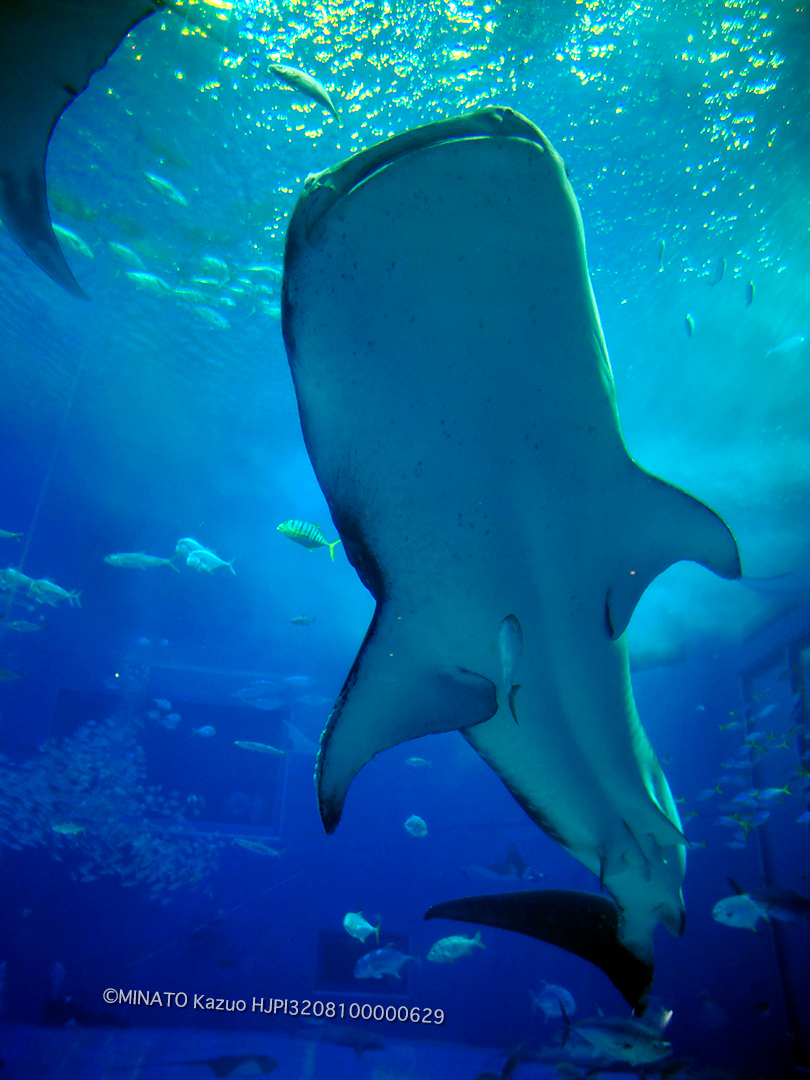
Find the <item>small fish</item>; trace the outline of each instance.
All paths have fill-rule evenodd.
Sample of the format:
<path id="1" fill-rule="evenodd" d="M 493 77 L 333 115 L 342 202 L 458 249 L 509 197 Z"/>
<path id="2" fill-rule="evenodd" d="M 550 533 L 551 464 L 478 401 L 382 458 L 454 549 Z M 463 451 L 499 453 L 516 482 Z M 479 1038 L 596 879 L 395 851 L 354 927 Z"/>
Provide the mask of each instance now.
<path id="1" fill-rule="evenodd" d="M 197 735 L 203 738 L 210 738 L 216 736 L 216 729 L 210 725 L 204 725 L 197 729 L 192 729 L 192 734 Z"/>
<path id="2" fill-rule="evenodd" d="M 4 668 L 0 668 L 0 682 L 8 682 L 17 680 L 22 677 L 17 673 Z"/>
<path id="3" fill-rule="evenodd" d="M 278 755 L 285 755 L 286 751 L 278 749 L 270 745 L 258 742 L 250 741 L 238 741 L 234 740 L 234 745 L 245 749 L 267 754 Z"/>
<path id="4" fill-rule="evenodd" d="M 34 598 L 38 603 L 46 603 L 54 607 L 61 600 L 67 600 L 71 607 L 80 605 L 80 592 L 76 590 L 67 590 L 46 579 L 33 579 L 28 586 L 28 595 Z"/>
<path id="5" fill-rule="evenodd" d="M 188 202 L 184 195 L 172 184 L 167 180 L 148 171 L 144 171 L 145 176 L 154 188 L 166 197 L 182 206 L 187 206 Z"/>
<path id="6" fill-rule="evenodd" d="M 134 266 L 143 269 L 144 265 L 142 260 L 136 252 L 127 246 L 116 241 L 108 241 L 108 245 L 113 251 L 117 255 Z"/>
<path id="7" fill-rule="evenodd" d="M 376 935 L 376 939 L 379 944 L 379 931 L 381 923 L 374 927 L 365 919 L 361 911 L 356 913 L 350 912 L 346 914 L 343 920 L 343 926 L 349 935 L 363 942 L 372 933 Z"/>
<path id="8" fill-rule="evenodd" d="M 738 794 L 733 797 L 732 802 L 736 804 L 741 803 L 745 804 L 749 803 L 755 807 L 756 803 L 757 790 L 749 790 Z"/>
<path id="9" fill-rule="evenodd" d="M 319 525 L 296 519 L 290 519 L 277 526 L 277 530 L 295 542 L 311 551 L 324 547 L 329 547 L 331 557 L 334 562 L 334 547 L 341 542 L 339 538 L 331 543 L 326 539 Z"/>
<path id="10" fill-rule="evenodd" d="M 699 792 L 696 797 L 696 801 L 704 801 L 718 794 L 722 794 L 722 788 L 718 785 L 717 787 L 709 789 L 705 789 Z"/>
<path id="11" fill-rule="evenodd" d="M 522 654 L 523 646 L 523 638 L 522 629 L 518 620 L 515 616 L 510 614 L 503 619 L 499 629 L 498 646 L 501 663 L 503 684 L 506 691 L 510 711 L 516 723 L 518 722 L 514 701 L 516 692 L 520 689 L 519 685 L 514 684 L 514 676 Z"/>
<path id="12" fill-rule="evenodd" d="M 177 554 L 187 555 L 194 551 L 210 551 L 204 545 L 192 538 L 185 537 L 178 540 L 175 550 Z"/>
<path id="13" fill-rule="evenodd" d="M 201 255 L 201 261 L 214 268 L 226 271 L 228 270 L 228 265 L 226 261 L 219 257 L 211 255 Z"/>
<path id="14" fill-rule="evenodd" d="M 419 757 L 410 757 L 406 760 L 406 764 L 415 768 L 432 767 L 432 761 Z"/>
<path id="15" fill-rule="evenodd" d="M 234 843 L 246 849 L 255 853 L 271 857 L 280 857 L 282 853 L 259 841 L 255 841 L 242 838 L 235 838 Z"/>
<path id="16" fill-rule="evenodd" d="M 716 903 L 712 911 L 712 917 L 717 921 L 731 927 L 748 929 L 756 931 L 760 919 L 769 919 L 765 908 L 748 894 L 741 894 L 728 897 Z"/>
<path id="17" fill-rule="evenodd" d="M 301 615 L 293 617 L 290 621 L 293 625 L 304 626 L 308 626 L 315 622 L 315 616 L 309 617 Z"/>
<path id="18" fill-rule="evenodd" d="M 146 715 L 149 719 L 156 720 L 161 720 L 161 713 L 156 710 L 151 710 L 146 713 Z"/>
<path id="19" fill-rule="evenodd" d="M 18 570 L 12 567 L 8 567 L 4 569 L 0 569 L 0 587 L 4 590 L 9 590 L 28 589 L 31 584 L 32 579 Z"/>
<path id="20" fill-rule="evenodd" d="M 760 790 L 757 795 L 757 799 L 761 802 L 765 802 L 778 801 L 780 795 L 790 796 L 792 791 L 786 786 L 782 788 L 768 788 Z"/>
<path id="21" fill-rule="evenodd" d="M 223 567 L 227 567 L 235 576 L 235 571 L 232 564 L 233 560 L 227 562 L 218 557 L 216 554 L 206 549 L 201 549 L 189 552 L 186 558 L 186 565 L 194 569 L 211 573 L 216 569 Z"/>
<path id="22" fill-rule="evenodd" d="M 477 865 L 468 865 L 460 867 L 467 877 L 481 877 L 488 880 L 501 880 L 514 877 L 520 880 L 531 881 L 541 880 L 544 874 L 527 865 L 516 845 L 511 843 L 507 855 L 503 861 L 485 866 Z"/>
<path id="23" fill-rule="evenodd" d="M 20 532 L 11 532 L 0 528 L 0 539 L 15 539 L 21 542 L 24 533 Z"/>
<path id="24" fill-rule="evenodd" d="M 712 286 L 719 284 L 722 280 L 724 276 L 726 268 L 726 258 L 720 258 L 715 265 L 715 271 L 714 278 L 712 282 Z"/>
<path id="25" fill-rule="evenodd" d="M 440 939 L 433 944 L 427 955 L 428 960 L 435 963 L 455 962 L 459 958 L 472 954 L 476 948 L 485 948 L 481 940 L 481 932 L 479 929 L 472 939 L 459 934 Z"/>
<path id="26" fill-rule="evenodd" d="M 252 273 L 260 273 L 265 274 L 275 281 L 280 282 L 282 279 L 283 273 L 281 268 L 270 264 L 251 264 L 246 269 Z"/>
<path id="27" fill-rule="evenodd" d="M 693 316 L 691 313 L 687 313 L 685 317 L 684 324 L 687 336 L 690 340 L 693 334 L 695 325 Z"/>
<path id="28" fill-rule="evenodd" d="M 748 280 L 746 284 L 745 293 L 745 306 L 750 307 L 753 303 L 755 295 L 755 288 L 753 280 Z"/>
<path id="29" fill-rule="evenodd" d="M 411 815 L 404 824 L 405 829 L 413 836 L 420 838 L 426 836 L 428 832 L 426 822 L 420 817 L 416 815 Z"/>
<path id="30" fill-rule="evenodd" d="M 181 720 L 181 715 L 176 713 L 170 713 L 161 717 L 160 720 L 161 724 L 168 730 L 175 730 Z"/>
<path id="31" fill-rule="evenodd" d="M 170 287 L 165 280 L 152 273 L 144 271 L 126 271 L 126 276 L 132 280 L 136 287 L 142 289 L 156 293 L 166 293 L 171 291 Z"/>
<path id="32" fill-rule="evenodd" d="M 539 1007 L 543 1012 L 546 1023 L 551 1018 L 562 1017 L 564 1012 L 568 1019 L 576 1013 L 576 1004 L 572 995 L 563 987 L 543 981 L 541 990 L 537 994 L 529 988 L 532 1005 L 532 1011 Z"/>
<path id="33" fill-rule="evenodd" d="M 56 235 L 73 250 L 82 255 L 88 258 L 94 258 L 94 253 L 83 239 L 70 230 L 57 224 L 53 224 L 53 230 Z"/>
<path id="34" fill-rule="evenodd" d="M 156 705 L 161 709 L 165 711 L 169 711 L 172 707 L 171 702 L 166 699 L 153 699 Z"/>
<path id="35" fill-rule="evenodd" d="M 783 341 L 766 352 L 766 356 L 773 355 L 783 355 L 793 351 L 803 345 L 807 339 L 806 335 L 802 334 L 796 334 Z"/>
<path id="36" fill-rule="evenodd" d="M 231 324 L 226 318 L 214 309 L 204 305 L 195 305 L 194 310 L 203 320 L 218 328 L 225 329 L 231 329 Z"/>
<path id="37" fill-rule="evenodd" d="M 321 83 L 307 73 L 291 67 L 271 63 L 267 68 L 268 74 L 320 104 L 330 112 L 340 125 L 340 117 L 332 102 L 328 93 Z"/>
<path id="38" fill-rule="evenodd" d="M 666 248 L 666 241 L 662 238 L 659 242 L 657 252 L 658 264 L 659 272 L 663 272 Z"/>
<path id="39" fill-rule="evenodd" d="M 167 565 L 179 572 L 178 568 L 174 564 L 171 559 L 148 555 L 142 552 L 135 553 L 121 553 L 111 554 L 104 557 L 105 563 L 116 567 L 125 568 L 148 569 Z"/>
<path id="40" fill-rule="evenodd" d="M 805 811 L 796 819 L 796 823 L 805 824 L 810 824 L 810 811 Z"/>
<path id="41" fill-rule="evenodd" d="M 87 832 L 86 826 L 70 822 L 56 823 L 51 826 L 52 830 L 61 835 L 74 836 Z"/>
<path id="42" fill-rule="evenodd" d="M 355 978 L 362 979 L 371 978 L 382 979 L 384 975 L 391 975 L 401 980 L 400 969 L 410 960 L 418 962 L 416 957 L 404 954 L 395 949 L 390 944 L 384 948 L 379 949 L 360 957 L 355 966 L 354 973 Z"/>
<path id="43" fill-rule="evenodd" d="M 749 769 L 751 766 L 751 762 L 746 760 L 744 761 L 738 761 L 732 758 L 730 758 L 721 763 L 721 767 L 724 769 Z"/>
<path id="44" fill-rule="evenodd" d="M 17 632 L 24 632 L 28 633 L 46 630 L 46 626 L 40 623 L 35 623 L 25 620 L 12 620 L 14 621 L 3 622 L 3 626 L 8 628 Z"/>
<path id="45" fill-rule="evenodd" d="M 265 711 L 275 711 L 284 707 L 284 700 L 277 698 L 269 698 L 261 697 L 248 700 L 246 703 L 255 708 Z"/>

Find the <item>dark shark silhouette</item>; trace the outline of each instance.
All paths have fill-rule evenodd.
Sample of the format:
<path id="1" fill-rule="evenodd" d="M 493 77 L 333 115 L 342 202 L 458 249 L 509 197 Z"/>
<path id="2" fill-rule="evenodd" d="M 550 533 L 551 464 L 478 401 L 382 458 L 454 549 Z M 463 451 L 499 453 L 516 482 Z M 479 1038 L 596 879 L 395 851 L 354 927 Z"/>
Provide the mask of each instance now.
<path id="1" fill-rule="evenodd" d="M 203 1065 L 208 1067 L 214 1076 L 218 1078 L 258 1076 L 267 1076 L 280 1064 L 268 1055 L 244 1054 L 242 1055 L 224 1055 L 211 1059 L 197 1059 L 167 1062 L 141 1065 L 141 1068 L 194 1065 Z"/>
<path id="2" fill-rule="evenodd" d="M 538 881 L 543 875 L 532 867 L 528 866 L 514 843 L 512 843 L 506 857 L 503 861 L 483 866 L 472 864 L 465 865 L 461 867 L 466 876 L 486 878 L 490 880 L 497 880 L 507 878 L 516 878 L 526 881 Z"/>

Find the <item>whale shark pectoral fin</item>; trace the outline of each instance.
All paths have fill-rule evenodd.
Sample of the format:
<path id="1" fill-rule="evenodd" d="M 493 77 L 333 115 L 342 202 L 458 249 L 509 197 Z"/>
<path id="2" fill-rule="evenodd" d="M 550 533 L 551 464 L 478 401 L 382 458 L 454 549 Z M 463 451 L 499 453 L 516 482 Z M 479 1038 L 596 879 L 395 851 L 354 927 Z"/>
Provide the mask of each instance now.
<path id="1" fill-rule="evenodd" d="M 321 738 L 315 778 L 321 817 L 326 831 L 331 834 L 339 822 L 347 789 L 360 768 L 378 753 L 402 742 L 423 736 L 473 726 L 489 719 L 497 710 L 497 692 L 494 683 L 487 678 L 459 667 L 433 667 L 389 633 L 375 629 L 382 621 L 375 616 L 366 639 L 356 659 Z"/>
<path id="2" fill-rule="evenodd" d="M 86 297 L 69 268 L 52 228 L 46 197 L 45 160 L 50 136 L 63 110 L 86 88 L 93 73 L 103 66 L 131 27 L 158 8 L 158 0 L 91 0 L 85 3 L 63 3 L 52 0 L 27 0 L 23 3 L 0 3 L 0 216 L 10 235 L 44 272 L 74 296 Z"/>
<path id="3" fill-rule="evenodd" d="M 653 579 L 675 562 L 686 560 L 694 561 L 726 579 L 738 579 L 742 573 L 737 545 L 732 533 L 723 520 L 704 504 L 680 489 L 661 480 L 632 463 L 630 495 L 633 504 L 629 510 L 630 528 L 636 531 L 636 540 L 630 540 L 617 576 L 609 587 L 606 608 L 608 631 L 614 640 L 623 634 L 642 594 Z"/>
<path id="4" fill-rule="evenodd" d="M 614 984 L 639 1016 L 645 1011 L 653 976 L 652 949 L 643 952 L 632 950 L 621 941 L 621 913 L 612 899 L 594 893 L 557 889 L 540 889 L 467 897 L 434 905 L 425 913 L 424 919 L 443 918 L 480 924 L 515 931 L 557 946 L 575 954 L 600 968 Z"/>

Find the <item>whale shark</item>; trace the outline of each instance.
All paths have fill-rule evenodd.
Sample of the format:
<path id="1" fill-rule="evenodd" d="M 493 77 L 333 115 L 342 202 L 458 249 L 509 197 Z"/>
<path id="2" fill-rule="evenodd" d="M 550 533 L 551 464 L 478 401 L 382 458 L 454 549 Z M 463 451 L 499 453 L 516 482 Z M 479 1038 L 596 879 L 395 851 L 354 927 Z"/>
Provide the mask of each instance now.
<path id="1" fill-rule="evenodd" d="M 587 267 L 582 220 L 562 159 L 538 127 L 511 109 L 497 106 L 408 130 L 307 179 L 288 226 L 282 288 L 282 327 L 306 448 L 350 562 L 376 601 L 374 616 L 321 737 L 315 779 L 320 816 L 328 834 L 338 825 L 349 786 L 361 767 L 387 747 L 430 733 L 458 730 L 488 763 L 534 822 L 596 875 L 619 907 L 621 944 L 650 964 L 656 923 L 679 935 L 684 929 L 683 881 L 687 843 L 669 786 L 635 710 L 624 632 L 639 598 L 651 580 L 676 560 L 694 560 L 727 579 L 742 574 L 736 542 L 724 520 L 697 499 L 649 473 L 631 458 L 622 439 L 612 373 Z M 520 645 L 518 698 L 505 683 L 498 633 L 509 617 Z"/>

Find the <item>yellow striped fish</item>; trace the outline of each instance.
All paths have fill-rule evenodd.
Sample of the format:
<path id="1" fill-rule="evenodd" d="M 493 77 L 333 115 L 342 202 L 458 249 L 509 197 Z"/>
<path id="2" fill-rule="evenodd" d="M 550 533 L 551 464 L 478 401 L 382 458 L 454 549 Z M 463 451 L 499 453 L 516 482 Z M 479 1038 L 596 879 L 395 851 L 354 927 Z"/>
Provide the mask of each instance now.
<path id="1" fill-rule="evenodd" d="M 301 520 L 290 519 L 277 526 L 277 529 L 290 539 L 312 551 L 324 546 L 329 548 L 331 557 L 334 562 L 334 547 L 340 543 L 340 539 L 330 543 L 325 537 L 319 525 Z"/>

